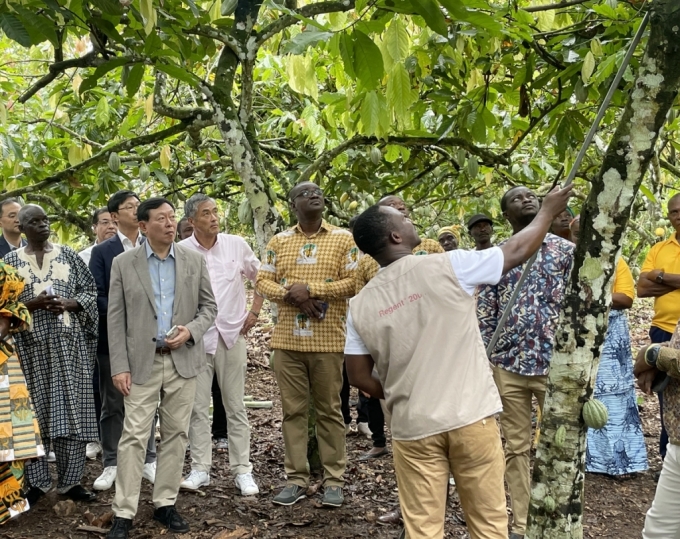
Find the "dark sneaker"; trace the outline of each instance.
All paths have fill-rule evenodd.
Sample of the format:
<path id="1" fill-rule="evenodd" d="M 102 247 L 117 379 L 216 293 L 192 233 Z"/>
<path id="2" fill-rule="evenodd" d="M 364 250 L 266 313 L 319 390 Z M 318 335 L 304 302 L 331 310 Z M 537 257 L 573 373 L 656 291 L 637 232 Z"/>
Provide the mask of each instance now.
<path id="1" fill-rule="evenodd" d="M 273 499 L 273 503 L 278 505 L 289 506 L 294 504 L 298 501 L 306 497 L 306 488 L 296 485 L 288 485 Z"/>
<path id="2" fill-rule="evenodd" d="M 96 500 L 98 498 L 94 492 L 89 491 L 80 485 L 76 485 L 64 493 L 64 495 L 74 501 L 91 502 Z"/>
<path id="3" fill-rule="evenodd" d="M 179 533 L 185 533 L 190 530 L 190 526 L 177 512 L 174 505 L 166 506 L 155 509 L 153 518 L 168 528 L 169 531 Z"/>
<path id="4" fill-rule="evenodd" d="M 106 539 L 127 539 L 129 531 L 132 527 L 132 520 L 124 518 L 114 517 L 111 529 L 109 531 L 106 536 Z"/>
<path id="5" fill-rule="evenodd" d="M 329 486 L 325 488 L 322 503 L 322 505 L 332 507 L 339 507 L 343 504 L 344 498 L 341 487 L 335 486 Z"/>
<path id="6" fill-rule="evenodd" d="M 45 495 L 45 492 L 41 489 L 37 487 L 30 487 L 26 495 L 26 499 L 32 508 L 38 501 L 41 498 Z"/>

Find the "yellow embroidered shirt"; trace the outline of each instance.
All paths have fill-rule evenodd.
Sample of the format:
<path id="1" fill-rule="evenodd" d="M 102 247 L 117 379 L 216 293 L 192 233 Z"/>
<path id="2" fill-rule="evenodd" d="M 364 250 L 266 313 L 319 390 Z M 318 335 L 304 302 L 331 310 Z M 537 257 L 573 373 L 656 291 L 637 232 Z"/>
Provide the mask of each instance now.
<path id="1" fill-rule="evenodd" d="M 267 247 L 264 259 L 258 273 L 256 287 L 259 293 L 278 304 L 278 321 L 274 329 L 271 344 L 272 348 L 304 352 L 342 352 L 344 348 L 347 299 L 354 295 L 354 280 L 359 254 L 350 232 L 329 224 L 324 220 L 319 231 L 307 238 L 298 225 L 278 234 L 271 239 Z M 297 308 L 284 302 L 283 298 L 287 291 L 283 286 L 305 282 L 309 287 L 311 297 L 329 304 L 324 320 L 310 319 Z"/>
<path id="2" fill-rule="evenodd" d="M 355 277 L 355 294 L 358 294 L 365 285 L 378 273 L 379 265 L 370 255 L 363 254 L 359 261 Z M 425 255 L 429 254 L 444 253 L 443 249 L 437 241 L 426 238 L 411 252 L 415 255 Z"/>
<path id="3" fill-rule="evenodd" d="M 655 244 L 650 250 L 641 268 L 641 274 L 657 269 L 661 269 L 668 273 L 680 274 L 680 243 L 678 243 L 677 235 L 673 234 L 670 239 Z M 674 331 L 680 317 L 680 290 L 676 290 L 655 298 L 652 325 L 670 333 Z"/>

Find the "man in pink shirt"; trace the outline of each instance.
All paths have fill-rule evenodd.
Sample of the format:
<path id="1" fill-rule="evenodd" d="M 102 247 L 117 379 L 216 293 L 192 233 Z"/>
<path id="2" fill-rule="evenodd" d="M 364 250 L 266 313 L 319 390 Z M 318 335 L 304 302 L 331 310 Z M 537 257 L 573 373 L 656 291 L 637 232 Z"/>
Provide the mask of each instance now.
<path id="1" fill-rule="evenodd" d="M 249 246 L 241 237 L 219 232 L 219 217 L 215 201 L 204 194 L 195 194 L 185 202 L 185 216 L 194 228 L 194 234 L 179 243 L 204 255 L 218 307 L 218 314 L 214 325 L 205 333 L 204 340 L 208 368 L 198 375 L 194 405 L 189 430 L 192 464 L 190 473 L 181 484 L 181 488 L 195 490 L 210 484 L 210 470 L 212 462 L 212 447 L 209 414 L 211 388 L 214 371 L 220 386 L 227 417 L 230 468 L 236 485 L 244 496 L 259 494 L 259 489 L 252 476 L 252 466 L 249 459 L 250 447 L 250 429 L 245 406 L 243 402 L 247 361 L 245 336 L 257 321 L 263 298 L 256 294 L 251 309 L 247 309 L 243 275 L 254 282 L 260 265 L 259 261 Z"/>

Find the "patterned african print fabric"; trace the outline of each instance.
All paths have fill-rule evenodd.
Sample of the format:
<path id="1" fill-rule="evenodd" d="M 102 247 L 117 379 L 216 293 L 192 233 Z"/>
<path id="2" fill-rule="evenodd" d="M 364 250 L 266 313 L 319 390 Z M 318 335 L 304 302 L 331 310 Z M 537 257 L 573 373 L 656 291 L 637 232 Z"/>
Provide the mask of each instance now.
<path id="1" fill-rule="evenodd" d="M 35 255 L 28 255 L 24 247 L 6 255 L 5 262 L 13 266 L 26 283 L 18 301 L 26 303 L 51 286 L 56 295 L 78 301 L 83 310 L 76 313 L 65 312 L 61 316 L 44 310 L 33 311 L 31 329 L 16 333 L 15 340 L 18 354 L 21 359 L 28 387 L 33 400 L 40 430 L 46 438 L 71 438 L 83 441 L 94 441 L 98 439 L 92 383 L 98 330 L 97 293 L 94 278 L 80 257 L 71 249 L 65 246 L 53 245 L 53 250 L 44 254 L 42 269 L 38 267 Z"/>
<path id="2" fill-rule="evenodd" d="M 344 350 L 347 298 L 354 296 L 354 275 L 359 257 L 359 252 L 349 231 L 333 226 L 323 220 L 320 230 L 308 238 L 297 225 L 273 237 L 269 243 L 257 277 L 257 291 L 278 305 L 278 321 L 274 329 L 271 344 L 271 348 L 303 352 L 338 353 Z M 311 297 L 329 304 L 324 320 L 311 319 L 297 308 L 284 302 L 283 298 L 287 291 L 284 286 L 297 283 L 308 283 Z"/>
<path id="3" fill-rule="evenodd" d="M 24 376 L 10 336 L 6 341 L 0 341 L 0 524 L 29 509 L 29 504 L 24 498 L 24 494 L 27 489 L 24 479 L 24 459 L 41 457 L 45 454 L 38 426 Z M 24 305 L 18 302 L 18 297 L 24 287 L 24 282 L 12 267 L 0 261 L 0 316 L 11 317 L 10 333 L 15 333 L 26 329 L 30 323 L 31 317 Z"/>
<path id="4" fill-rule="evenodd" d="M 520 292 L 491 355 L 491 363 L 510 372 L 528 376 L 547 376 L 553 345 L 553 339 L 559 316 L 565 288 L 571 269 L 573 258 L 574 244 L 548 232 L 544 240 L 540 251 Z M 521 276 L 524 264 L 512 269 L 502 277 L 498 285 L 480 287 L 477 310 L 481 333 L 485 346 L 489 344 L 501 316 Z"/>
<path id="5" fill-rule="evenodd" d="M 623 311 L 610 310 L 609 323 L 598 370 L 594 393 L 594 397 L 603 402 L 608 409 L 609 419 L 604 428 L 598 430 L 588 429 L 586 460 L 586 472 L 620 475 L 648 470 L 647 456 L 642 427 L 638 411 L 634 383 L 633 362 L 627 317 Z"/>
<path id="6" fill-rule="evenodd" d="M 358 294 L 363 288 L 378 272 L 380 268 L 378 262 L 369 255 L 363 254 L 360 258 L 355 276 L 356 285 L 355 286 L 355 293 Z M 438 242 L 429 238 L 425 238 L 412 252 L 413 255 L 425 255 L 430 254 L 443 253 L 444 251 Z"/>

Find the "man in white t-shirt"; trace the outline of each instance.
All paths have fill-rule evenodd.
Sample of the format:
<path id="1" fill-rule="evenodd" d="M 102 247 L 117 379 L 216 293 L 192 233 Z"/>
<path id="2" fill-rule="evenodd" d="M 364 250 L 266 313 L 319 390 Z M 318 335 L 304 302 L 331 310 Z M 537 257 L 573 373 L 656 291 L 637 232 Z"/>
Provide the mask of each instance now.
<path id="1" fill-rule="evenodd" d="M 443 538 L 448 474 L 453 473 L 472 539 L 507 539 L 507 518 L 504 487 L 504 459 L 499 430 L 494 415 L 501 411 L 501 403 L 478 328 L 474 292 L 477 285 L 497 283 L 503 274 L 527 260 L 538 249 L 554 218 L 566 207 L 571 188 L 554 189 L 544 199 L 543 206 L 532 223 L 501 246 L 481 251 L 454 251 L 422 257 L 410 256 L 420 240 L 411 220 L 392 208 L 372 206 L 358 218 L 353 233 L 357 247 L 380 263 L 381 270 L 350 303 L 347 321 L 345 356 L 350 383 L 374 397 L 384 399 L 392 417 L 393 448 L 400 502 L 407 534 L 411 539 Z"/>

